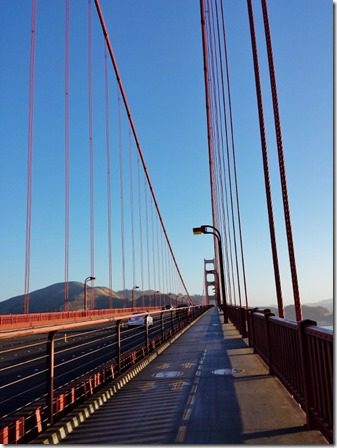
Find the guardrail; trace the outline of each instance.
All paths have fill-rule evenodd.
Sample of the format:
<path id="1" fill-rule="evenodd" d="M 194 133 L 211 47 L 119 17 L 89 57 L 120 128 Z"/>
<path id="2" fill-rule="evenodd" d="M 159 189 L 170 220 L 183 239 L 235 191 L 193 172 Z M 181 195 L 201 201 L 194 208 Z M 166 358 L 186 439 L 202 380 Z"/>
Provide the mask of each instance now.
<path id="1" fill-rule="evenodd" d="M 331 443 L 333 439 L 333 331 L 317 326 L 317 322 L 310 320 L 304 320 L 297 322 L 277 317 L 267 309 L 250 308 L 227 306 L 227 314 L 229 318 L 244 337 L 248 336 L 249 345 L 259 354 L 269 367 L 270 373 L 277 376 L 301 406 L 306 414 L 308 428 L 320 430 Z"/>
<path id="2" fill-rule="evenodd" d="M 0 371 L 3 381 L 0 387 L 0 406 L 2 415 L 0 417 L 0 444 L 25 443 L 34 438 L 51 424 L 96 392 L 105 384 L 115 379 L 207 310 L 209 306 L 196 306 L 152 312 L 153 324 L 150 328 L 144 318 L 144 324 L 133 328 L 128 320 L 136 314 L 107 318 L 100 321 L 80 322 L 73 324 L 64 324 L 46 328 L 35 328 L 22 330 L 9 334 L 0 333 L 1 348 L 0 352 L 1 358 Z M 145 318 L 150 313 L 137 313 Z"/>
<path id="3" fill-rule="evenodd" d="M 0 326 L 14 326 L 20 324 L 30 324 L 47 322 L 79 320 L 110 316 L 125 315 L 130 314 L 133 310 L 141 312 L 150 311 L 157 311 L 159 307 L 138 307 L 133 309 L 127 308 L 97 309 L 84 311 L 84 310 L 41 313 L 15 314 L 0 315 Z"/>

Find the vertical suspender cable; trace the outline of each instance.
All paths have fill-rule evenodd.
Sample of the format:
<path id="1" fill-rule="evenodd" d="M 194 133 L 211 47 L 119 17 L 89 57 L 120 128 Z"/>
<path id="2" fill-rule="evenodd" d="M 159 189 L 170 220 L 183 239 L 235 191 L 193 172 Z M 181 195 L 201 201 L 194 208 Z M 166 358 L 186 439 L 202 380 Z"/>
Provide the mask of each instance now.
<path id="1" fill-rule="evenodd" d="M 131 112 L 127 99 L 126 93 L 122 83 L 121 77 L 119 71 L 108 33 L 99 0 L 94 0 L 101 25 L 104 37 L 106 41 L 111 59 L 115 72 L 117 81 L 123 100 L 136 145 L 143 167 L 146 178 L 161 224 L 166 239 L 179 277 L 184 288 L 188 296 L 189 296 L 185 283 L 183 279 L 168 236 L 160 211 L 159 207 L 145 161 L 143 153 Z"/>
<path id="2" fill-rule="evenodd" d="M 151 285 L 151 281 L 150 260 L 149 239 L 149 216 L 148 209 L 147 188 L 146 181 L 144 178 L 144 195 L 146 222 L 145 220 L 146 230 L 146 246 L 147 260 L 148 280 L 148 288 L 150 291 Z"/>
<path id="3" fill-rule="evenodd" d="M 161 253 L 160 257 L 161 263 L 161 267 L 162 285 L 162 292 L 164 293 L 166 292 L 166 288 L 165 269 L 165 262 L 164 249 L 163 234 L 160 234 L 160 249 Z M 165 302 L 164 305 L 166 304 Z"/>
<path id="4" fill-rule="evenodd" d="M 105 91 L 105 120 L 106 142 L 106 171 L 107 193 L 107 219 L 108 241 L 108 270 L 109 286 L 110 292 L 112 289 L 112 210 L 111 187 L 111 183 L 110 140 L 110 125 L 109 102 L 109 87 L 108 76 L 107 53 L 106 44 L 104 41 L 104 69 Z M 113 296 L 109 295 L 109 308 L 112 308 L 112 297 Z"/>
<path id="5" fill-rule="evenodd" d="M 161 253 L 162 261 L 162 266 L 163 272 L 162 270 L 163 280 L 163 290 L 165 293 L 166 295 L 168 292 L 168 282 L 167 271 L 166 266 L 167 268 L 166 260 L 165 247 L 165 243 L 163 238 L 163 234 L 161 234 L 161 245 L 162 255 Z M 167 304 L 166 301 L 165 304 Z"/>
<path id="6" fill-rule="evenodd" d="M 246 278 L 244 258 L 243 247 L 241 220 L 239 201 L 238 182 L 237 178 L 236 159 L 235 153 L 234 134 L 232 112 L 231 96 L 230 83 L 228 61 L 226 37 L 225 25 L 223 8 L 223 4 L 222 0 L 221 1 L 222 30 L 223 40 L 223 44 L 225 53 L 226 78 L 227 82 L 228 102 L 230 119 L 231 139 L 232 143 L 232 153 L 234 173 L 235 189 L 236 195 L 237 217 L 239 229 L 240 248 L 241 254 L 241 260 L 243 279 L 244 282 L 245 298 L 246 307 L 248 307 L 248 300 Z"/>
<path id="7" fill-rule="evenodd" d="M 211 117 L 211 125 L 212 157 L 212 169 L 213 185 L 214 191 L 213 191 L 215 214 L 213 224 L 218 230 L 220 227 L 221 219 L 219 199 L 219 182 L 217 174 L 218 171 L 217 166 L 217 156 L 216 158 L 218 141 L 217 110 L 217 104 L 214 97 L 215 88 L 211 89 L 214 84 L 215 86 L 215 80 L 213 56 L 213 44 L 211 36 L 211 28 L 210 23 L 205 14 L 205 26 L 207 50 L 207 67 L 209 91 L 209 96 L 210 102 L 209 106 Z M 218 245 L 214 238 L 215 256 L 215 260 L 218 272 L 220 263 Z M 209 15 L 210 9 L 208 0 L 206 0 L 205 12 Z M 209 67 L 209 61 L 210 63 L 210 70 Z"/>
<path id="8" fill-rule="evenodd" d="M 157 219 L 155 220 L 156 224 L 156 228 L 157 246 L 157 256 L 158 264 L 157 268 L 158 280 L 158 289 L 162 294 L 163 289 L 161 281 L 161 265 L 162 261 L 160 255 L 160 248 L 159 229 L 159 224 Z"/>
<path id="9" fill-rule="evenodd" d="M 70 171 L 69 167 L 70 163 L 69 148 L 69 95 L 69 45 L 70 19 L 70 0 L 66 0 L 65 4 L 66 8 L 65 15 L 65 106 L 65 159 L 65 240 L 64 257 L 65 261 L 64 266 L 64 311 L 69 310 L 69 286 L 68 282 L 69 276 L 69 197 L 70 175 Z"/>
<path id="10" fill-rule="evenodd" d="M 212 176 L 213 176 L 215 192 L 214 191 L 216 215 L 214 225 L 217 229 L 220 229 L 221 217 L 221 212 L 219 195 L 219 191 L 222 187 L 222 175 L 220 167 L 221 163 L 217 164 L 217 159 L 216 155 L 221 158 L 220 156 L 221 152 L 219 148 L 219 131 L 218 108 L 218 103 L 216 99 L 216 73 L 214 65 L 214 60 L 216 60 L 216 56 L 214 54 L 214 48 L 212 34 L 211 20 L 206 21 L 206 43 L 208 44 L 207 51 L 207 63 L 210 62 L 210 70 L 206 69 L 209 73 L 208 80 L 210 92 L 210 105 L 212 129 L 212 143 L 213 157 Z M 220 253 L 218 249 L 218 245 L 214 239 L 216 256 L 215 259 L 217 268 L 217 272 L 220 272 Z M 223 288 L 227 303 L 230 303 L 231 298 L 227 296 L 226 286 L 227 288 L 226 281 Z M 230 240 L 231 240 L 229 232 L 229 238 L 226 244 L 231 250 Z M 208 1 L 206 3 L 206 8 L 210 16 L 210 9 Z M 225 213 L 223 213 L 224 219 L 223 223 L 225 235 Z M 227 211 L 228 213 L 228 201 L 226 201 Z M 230 228 L 228 224 L 228 230 L 230 233 Z M 214 89 L 210 89 L 212 85 Z M 222 280 L 220 277 L 220 281 L 222 284 Z M 225 187 L 226 190 L 226 183 L 224 183 Z"/>
<path id="11" fill-rule="evenodd" d="M 268 58 L 271 89 L 273 105 L 275 129 L 276 135 L 278 155 L 282 194 L 283 201 L 284 215 L 288 246 L 289 258 L 292 280 L 293 291 L 296 319 L 297 321 L 302 320 L 302 315 L 300 298 L 297 274 L 295 255 L 292 232 L 290 212 L 288 199 L 287 184 L 283 151 L 282 134 L 281 129 L 276 80 L 274 64 L 270 29 L 269 22 L 267 4 L 266 0 L 262 0 L 262 5 L 266 42 Z"/>
<path id="12" fill-rule="evenodd" d="M 119 152 L 119 157 L 120 179 L 120 215 L 121 237 L 121 245 L 122 267 L 122 288 L 124 292 L 126 288 L 125 273 L 125 253 L 124 230 L 124 186 L 123 165 L 123 161 L 122 138 L 122 133 L 121 112 L 120 97 L 118 93 L 118 130 Z"/>
<path id="13" fill-rule="evenodd" d="M 279 268 L 277 250 L 273 213 L 271 187 L 270 184 L 267 145 L 265 133 L 264 115 L 263 111 L 262 94 L 259 70 L 257 47 L 256 41 L 254 20 L 252 4 L 251 0 L 247 0 L 247 4 L 249 19 L 252 49 L 254 68 L 256 89 L 260 130 L 261 145 L 263 161 L 264 175 L 267 204 L 269 224 L 272 252 L 277 299 L 279 317 L 284 317 L 282 294 Z"/>
<path id="14" fill-rule="evenodd" d="M 130 186 L 130 210 L 131 232 L 131 238 L 132 260 L 132 280 L 133 284 L 132 286 L 133 288 L 136 284 L 136 272 L 135 251 L 135 246 L 134 223 L 134 203 L 133 180 L 133 175 L 132 158 L 131 143 L 131 139 L 130 130 L 129 132 L 129 164 Z"/>
<path id="15" fill-rule="evenodd" d="M 212 214 L 212 219 L 215 226 L 215 204 L 214 191 L 213 168 L 214 163 L 213 160 L 213 153 L 212 130 L 212 123 L 210 105 L 210 96 L 208 76 L 208 66 L 206 28 L 206 23 L 204 11 L 204 0 L 200 0 L 201 29 L 202 33 L 203 60 L 204 77 L 205 91 L 206 113 L 207 123 L 207 135 L 208 145 L 209 161 L 210 183 L 211 196 Z M 222 297 L 222 304 L 225 305 L 226 303 L 226 297 Z M 215 241 L 214 242 L 214 246 L 216 246 Z M 221 283 L 223 280 L 221 278 Z"/>
<path id="16" fill-rule="evenodd" d="M 90 195 L 90 266 L 91 276 L 94 276 L 94 158 L 93 135 L 93 115 L 92 92 L 92 13 L 91 0 L 88 0 L 88 110 L 89 132 L 89 173 Z M 95 293 L 93 287 L 91 290 L 91 308 L 95 308 Z"/>
<path id="17" fill-rule="evenodd" d="M 151 225 L 152 245 L 152 255 L 153 275 L 153 284 L 155 292 L 157 290 L 156 275 L 156 266 L 155 247 L 155 230 L 154 225 L 153 206 L 151 202 L 150 205 L 150 215 Z"/>
<path id="18" fill-rule="evenodd" d="M 216 17 L 217 27 L 218 45 L 219 61 L 220 67 L 221 81 L 222 103 L 224 115 L 224 119 L 226 140 L 226 149 L 228 172 L 228 177 L 229 191 L 231 210 L 231 217 L 233 233 L 233 238 L 235 261 L 238 293 L 240 308 L 242 305 L 241 294 L 241 290 L 239 270 L 238 260 L 237 241 L 234 214 L 232 183 L 231 165 L 230 161 L 228 132 L 227 119 L 226 104 L 224 84 L 223 68 L 223 64 L 221 47 L 220 32 L 218 12 L 217 2 L 215 2 L 216 8 Z"/>
<path id="19" fill-rule="evenodd" d="M 30 267 L 31 231 L 32 199 L 32 170 L 33 148 L 33 132 L 34 110 L 34 91 L 35 69 L 35 57 L 36 35 L 36 0 L 32 0 L 31 34 L 30 53 L 29 84 L 28 131 L 28 140 L 27 151 L 28 155 L 27 160 L 27 183 L 26 206 L 26 233 L 25 256 L 25 271 L 24 294 L 24 303 L 23 310 L 25 314 L 29 313 L 29 300 L 30 278 Z"/>
<path id="20" fill-rule="evenodd" d="M 138 187 L 138 201 L 139 223 L 139 239 L 140 245 L 139 249 L 140 259 L 141 283 L 142 293 L 143 291 L 142 298 L 143 302 L 142 303 L 143 308 L 144 306 L 144 276 L 143 255 L 143 236 L 142 215 L 142 211 L 141 190 L 140 163 L 138 157 L 137 160 L 137 165 Z"/>
<path id="21" fill-rule="evenodd" d="M 223 153 L 223 137 L 222 126 L 220 125 L 220 129 L 222 148 L 218 150 L 219 166 L 218 171 L 219 175 L 220 191 L 221 195 L 224 221 L 223 224 L 225 248 L 227 267 L 228 281 L 229 303 L 232 303 L 232 291 L 233 293 L 234 304 L 236 305 L 236 294 L 233 264 L 231 228 L 229 218 L 230 215 L 229 208 L 228 192 L 226 178 L 226 166 Z M 214 94 L 213 93 L 214 102 L 218 105 L 213 107 L 216 111 L 219 109 L 220 118 L 215 117 L 214 122 L 218 123 L 222 122 L 222 118 L 221 109 L 219 105 L 219 101 L 215 99 L 219 97 L 219 80 L 217 75 L 219 71 L 217 61 L 215 44 L 213 44 L 215 40 L 214 27 L 214 23 L 212 29 L 213 33 L 209 32 L 210 51 L 209 52 L 211 60 L 211 65 L 214 81 L 214 85 L 218 87 L 217 93 L 214 86 Z M 228 148 L 228 144 L 226 112 L 224 109 L 224 114 L 225 128 L 227 148 Z M 224 201 L 223 184 L 225 191 L 225 199 Z M 230 271 L 231 269 L 232 278 L 230 278 Z M 224 174 L 224 179 L 223 181 L 222 170 Z M 226 210 L 224 207 L 224 203 L 226 203 Z M 229 260 L 228 257 L 228 249 L 229 247 Z M 228 239 L 227 236 L 227 230 L 228 228 Z M 229 178 L 229 185 L 230 183 L 230 176 Z M 236 244 L 235 239 L 234 240 L 234 244 Z M 227 219 L 227 226 L 226 223 L 226 217 Z M 230 190 L 230 196 L 231 194 L 231 188 Z M 215 67 L 214 64 L 214 59 L 215 61 Z"/>

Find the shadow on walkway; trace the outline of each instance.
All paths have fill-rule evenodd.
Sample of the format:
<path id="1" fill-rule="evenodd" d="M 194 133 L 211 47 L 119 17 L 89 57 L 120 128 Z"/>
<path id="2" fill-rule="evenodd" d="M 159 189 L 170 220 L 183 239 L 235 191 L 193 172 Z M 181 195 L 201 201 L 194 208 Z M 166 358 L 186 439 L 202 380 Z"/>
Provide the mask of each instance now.
<path id="1" fill-rule="evenodd" d="M 247 345 L 232 324 L 222 324 L 217 309 L 213 308 L 204 315 L 172 345 L 155 359 L 130 382 L 62 440 L 62 444 L 156 444 L 269 444 L 326 444 L 324 437 L 317 431 L 308 431 L 305 427 L 305 415 L 278 380 L 268 374 L 266 367 L 258 356 Z"/>

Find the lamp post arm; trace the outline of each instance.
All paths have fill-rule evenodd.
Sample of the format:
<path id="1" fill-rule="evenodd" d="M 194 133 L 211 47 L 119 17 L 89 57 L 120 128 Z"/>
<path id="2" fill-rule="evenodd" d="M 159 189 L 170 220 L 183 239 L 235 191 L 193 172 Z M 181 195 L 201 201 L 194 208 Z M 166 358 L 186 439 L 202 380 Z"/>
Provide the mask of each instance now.
<path id="1" fill-rule="evenodd" d="M 208 227 L 214 230 L 215 232 L 216 233 L 212 232 L 207 232 L 207 229 L 206 231 L 205 229 L 205 233 L 212 233 L 212 234 L 217 236 L 218 240 L 220 238 L 221 240 L 221 236 L 219 230 L 215 227 L 210 225 L 206 225 L 205 228 L 206 229 L 208 228 L 206 227 Z"/>

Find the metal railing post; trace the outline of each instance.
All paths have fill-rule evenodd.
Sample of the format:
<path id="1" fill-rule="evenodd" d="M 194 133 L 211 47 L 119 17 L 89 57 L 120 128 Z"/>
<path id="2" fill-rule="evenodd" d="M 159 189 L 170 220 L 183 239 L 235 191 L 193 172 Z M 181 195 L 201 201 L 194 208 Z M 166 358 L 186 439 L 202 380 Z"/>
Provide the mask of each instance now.
<path id="1" fill-rule="evenodd" d="M 256 349 L 255 348 L 255 338 L 254 323 L 254 319 L 253 314 L 259 309 L 257 308 L 250 308 L 248 311 L 248 329 L 249 343 L 249 347 L 252 347 L 255 354 Z"/>
<path id="2" fill-rule="evenodd" d="M 247 313 L 247 309 L 243 307 L 240 307 L 241 326 L 241 334 L 243 338 L 246 338 L 248 336 L 247 327 L 247 317 L 248 317 Z"/>
<path id="3" fill-rule="evenodd" d="M 252 319 L 252 311 L 251 309 L 247 309 L 247 315 L 248 333 L 248 346 L 251 347 L 253 346 L 252 342 L 253 340 L 253 336 Z"/>
<path id="4" fill-rule="evenodd" d="M 48 408 L 48 422 L 50 425 L 53 424 L 54 416 L 54 404 L 53 406 L 54 398 L 54 381 L 55 359 L 55 339 L 56 331 L 51 331 L 48 335 L 47 349 L 48 375 L 48 404 L 47 402 Z"/>
<path id="5" fill-rule="evenodd" d="M 119 376 L 121 373 L 122 368 L 121 367 L 121 320 L 117 320 L 116 325 L 117 323 L 117 353 L 118 371 Z"/>
<path id="6" fill-rule="evenodd" d="M 266 309 L 263 311 L 265 318 L 266 331 L 267 339 L 267 356 L 269 369 L 269 373 L 272 374 L 273 374 L 272 358 L 272 354 L 270 340 L 269 318 L 269 317 L 274 316 L 274 313 L 271 313 L 270 309 Z"/>
<path id="7" fill-rule="evenodd" d="M 161 337 L 163 343 L 164 340 L 164 312 L 161 312 Z"/>
<path id="8" fill-rule="evenodd" d="M 149 328 L 148 324 L 147 315 L 145 317 L 146 319 L 146 323 L 144 328 L 145 332 L 144 331 L 145 341 L 146 351 L 149 352 Z"/>
<path id="9" fill-rule="evenodd" d="M 310 360 L 308 356 L 307 341 L 306 342 L 305 328 L 308 326 L 316 326 L 317 322 L 307 319 L 297 322 L 298 328 L 298 334 L 300 353 L 301 366 L 302 372 L 301 372 L 303 384 L 304 411 L 306 415 L 306 422 L 308 429 L 312 429 L 313 427 L 310 408 L 310 401 L 309 378 L 309 368 Z"/>

